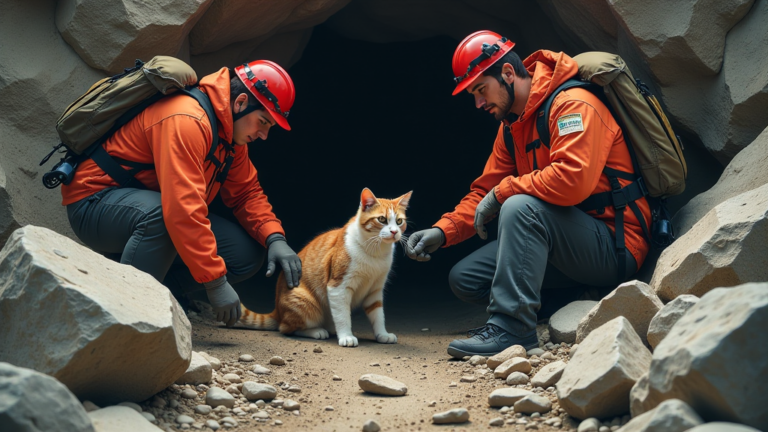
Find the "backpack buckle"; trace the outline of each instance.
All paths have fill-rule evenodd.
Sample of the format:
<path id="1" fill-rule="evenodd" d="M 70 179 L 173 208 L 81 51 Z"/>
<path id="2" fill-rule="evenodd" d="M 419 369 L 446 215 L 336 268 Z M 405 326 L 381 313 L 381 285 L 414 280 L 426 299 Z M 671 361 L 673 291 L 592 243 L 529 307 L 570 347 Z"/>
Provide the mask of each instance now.
<path id="1" fill-rule="evenodd" d="M 613 205 L 616 210 L 622 210 L 627 207 L 628 202 L 623 189 L 620 183 L 616 177 L 608 177 L 612 188 L 611 197 Z"/>
<path id="2" fill-rule="evenodd" d="M 636 179 L 636 183 L 637 183 L 643 196 L 647 196 L 649 195 L 649 191 L 644 181 L 643 177 L 639 177 Z"/>

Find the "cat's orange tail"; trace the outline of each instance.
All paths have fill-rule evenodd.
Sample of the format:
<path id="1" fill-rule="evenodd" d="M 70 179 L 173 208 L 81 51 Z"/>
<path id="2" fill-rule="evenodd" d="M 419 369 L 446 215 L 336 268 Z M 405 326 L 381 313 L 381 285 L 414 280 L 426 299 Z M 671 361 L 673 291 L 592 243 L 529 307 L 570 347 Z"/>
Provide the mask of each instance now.
<path id="1" fill-rule="evenodd" d="M 260 330 L 277 330 L 279 326 L 279 323 L 277 319 L 277 314 L 276 310 L 268 314 L 260 314 L 249 310 L 241 304 L 242 315 L 239 322 L 243 327 Z"/>

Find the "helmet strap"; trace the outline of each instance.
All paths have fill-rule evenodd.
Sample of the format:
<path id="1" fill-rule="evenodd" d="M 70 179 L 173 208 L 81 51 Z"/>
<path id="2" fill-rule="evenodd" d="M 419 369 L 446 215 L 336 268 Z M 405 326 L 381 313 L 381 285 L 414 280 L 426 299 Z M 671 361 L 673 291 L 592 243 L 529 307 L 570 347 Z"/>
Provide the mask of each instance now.
<path id="1" fill-rule="evenodd" d="M 244 109 L 237 113 L 233 113 L 233 122 L 235 122 L 247 115 L 259 109 L 259 108 L 253 106 L 249 104 Z"/>

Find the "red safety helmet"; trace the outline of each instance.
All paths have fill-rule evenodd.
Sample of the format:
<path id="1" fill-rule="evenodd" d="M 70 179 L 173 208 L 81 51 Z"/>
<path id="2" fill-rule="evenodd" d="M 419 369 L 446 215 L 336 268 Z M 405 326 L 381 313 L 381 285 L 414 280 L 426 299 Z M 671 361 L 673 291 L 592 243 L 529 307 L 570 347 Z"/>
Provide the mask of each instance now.
<path id="1" fill-rule="evenodd" d="M 482 30 L 467 36 L 458 46 L 453 55 L 452 66 L 457 85 L 452 95 L 456 95 L 465 89 L 474 82 L 476 78 L 513 48 L 515 43 L 492 31 Z"/>
<path id="2" fill-rule="evenodd" d="M 291 130 L 287 118 L 295 99 L 295 87 L 288 73 L 280 66 L 272 61 L 264 60 L 257 60 L 237 67 L 233 70 L 249 90 L 265 108 L 271 112 L 276 122 L 284 129 Z"/>

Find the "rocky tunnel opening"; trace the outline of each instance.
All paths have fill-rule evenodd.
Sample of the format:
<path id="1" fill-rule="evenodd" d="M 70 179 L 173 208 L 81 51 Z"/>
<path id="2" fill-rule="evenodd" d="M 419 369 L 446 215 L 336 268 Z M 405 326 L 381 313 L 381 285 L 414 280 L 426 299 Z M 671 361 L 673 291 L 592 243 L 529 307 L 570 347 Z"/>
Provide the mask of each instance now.
<path id="1" fill-rule="evenodd" d="M 429 227 L 459 202 L 469 190 L 470 183 L 480 175 L 493 146 L 499 124 L 490 115 L 475 108 L 473 98 L 467 94 L 450 96 L 454 87 L 450 63 L 457 41 L 448 37 L 435 37 L 414 42 L 374 43 L 348 39 L 321 25 L 316 28 L 300 60 L 289 70 L 297 88 L 297 101 L 290 116 L 291 132 L 273 128 L 268 139 L 249 145 L 250 156 L 259 173 L 260 181 L 284 226 L 290 245 L 298 251 L 319 233 L 345 224 L 358 210 L 361 190 L 368 186 L 378 197 L 393 198 L 413 190 L 406 234 Z M 439 250 L 428 263 L 415 262 L 406 257 L 398 245 L 393 271 L 387 289 L 388 302 L 436 300 L 441 301 L 454 297 L 448 285 L 448 273 L 455 262 L 486 243 L 476 237 L 455 246 Z M 265 278 L 263 268 L 258 275 L 243 284 L 245 306 L 269 312 L 273 302 L 275 278 Z M 215 211 L 227 212 L 220 201 Z M 489 226 L 492 237 L 496 228 L 493 221 Z"/>

